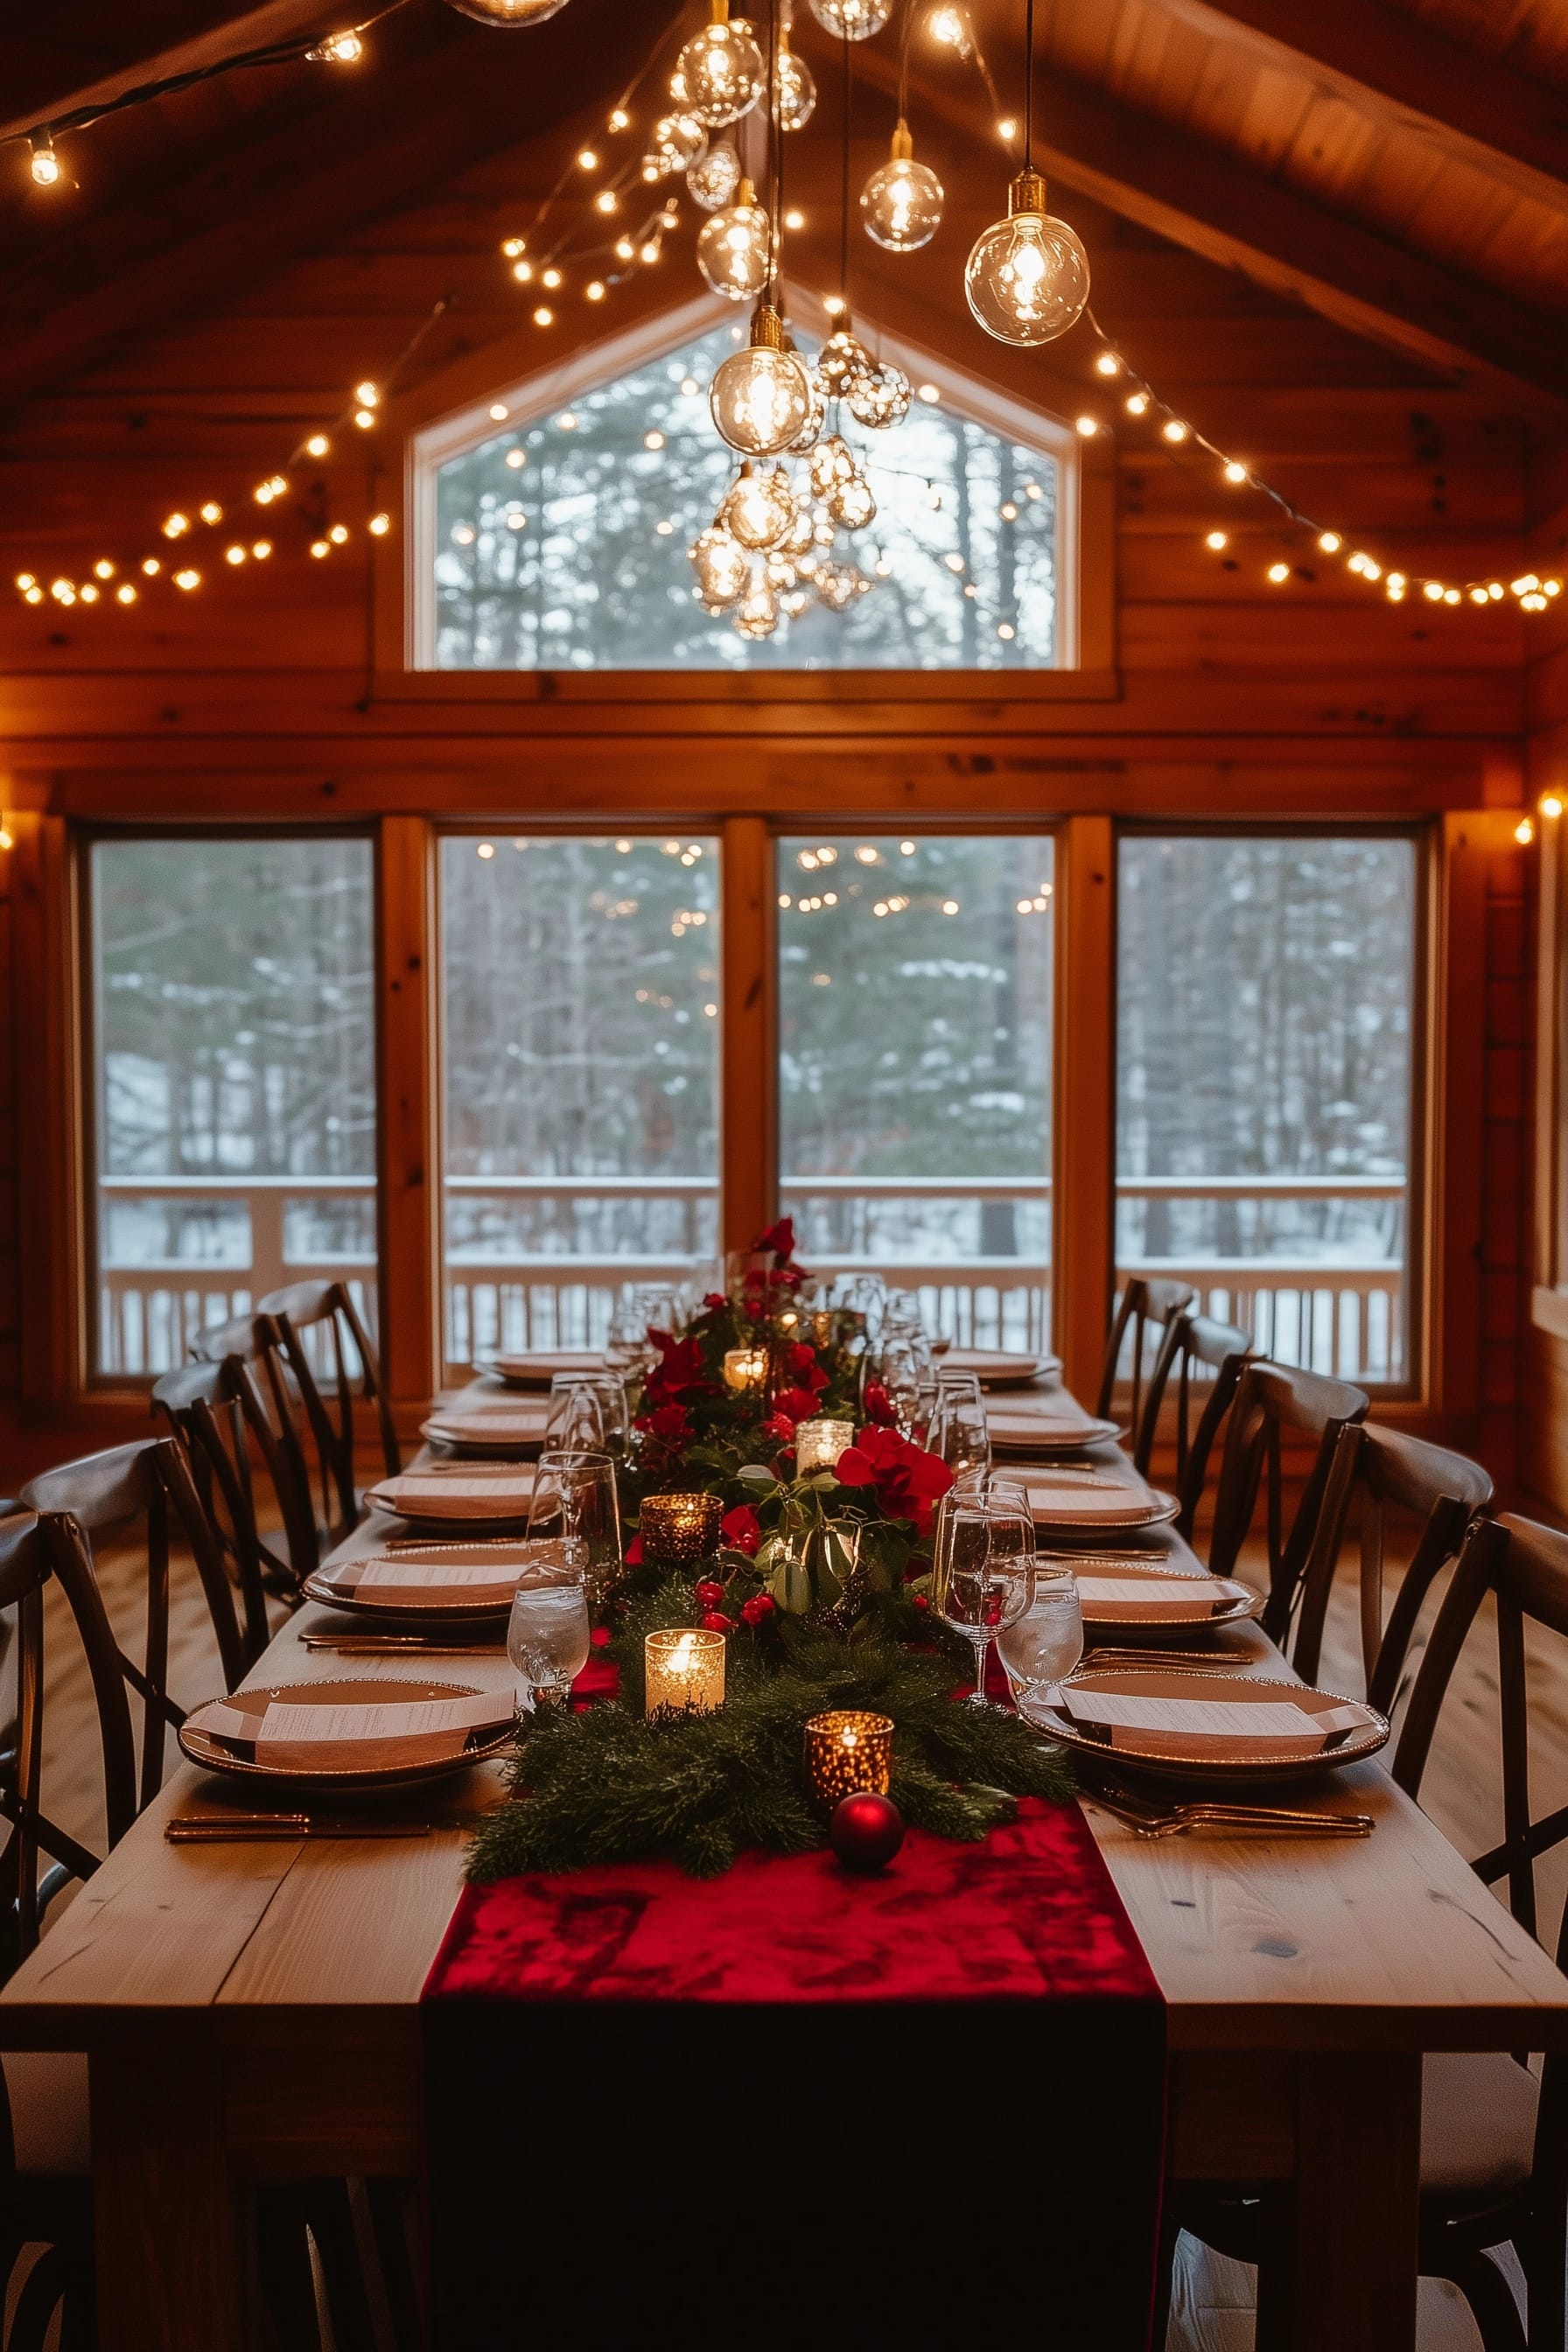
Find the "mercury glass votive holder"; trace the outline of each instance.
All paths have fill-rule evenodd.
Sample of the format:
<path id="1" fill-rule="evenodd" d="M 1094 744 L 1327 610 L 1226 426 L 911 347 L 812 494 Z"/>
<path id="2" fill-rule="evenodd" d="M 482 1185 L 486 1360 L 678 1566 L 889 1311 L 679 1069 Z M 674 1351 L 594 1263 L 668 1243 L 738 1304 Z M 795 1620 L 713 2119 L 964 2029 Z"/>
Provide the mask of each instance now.
<path id="1" fill-rule="evenodd" d="M 638 1518 L 644 1561 L 659 1567 L 680 1567 L 709 1559 L 719 1548 L 723 1507 L 721 1498 L 703 1493 L 666 1493 L 648 1496 L 643 1502 Z"/>
<path id="2" fill-rule="evenodd" d="M 725 1352 L 722 1370 L 725 1385 L 737 1391 L 761 1387 L 765 1381 L 767 1370 L 767 1354 L 763 1349 L 748 1347 L 729 1349 Z"/>
<path id="3" fill-rule="evenodd" d="M 835 1468 L 841 1454 L 854 1443 L 854 1424 L 844 1419 L 825 1417 L 802 1421 L 796 1427 L 796 1475 L 804 1476 L 816 1471 Z"/>
<path id="4" fill-rule="evenodd" d="M 846 1796 L 866 1791 L 886 1794 L 890 1786 L 893 1720 L 879 1714 L 857 1710 L 831 1710 L 810 1718 L 805 1725 L 805 1763 L 811 1795 L 821 1805 L 832 1807 Z"/>
<path id="5" fill-rule="evenodd" d="M 664 1706 L 706 1714 L 722 1707 L 725 1695 L 725 1637 L 721 1633 L 701 1629 L 666 1629 L 645 1635 L 646 1715 Z"/>

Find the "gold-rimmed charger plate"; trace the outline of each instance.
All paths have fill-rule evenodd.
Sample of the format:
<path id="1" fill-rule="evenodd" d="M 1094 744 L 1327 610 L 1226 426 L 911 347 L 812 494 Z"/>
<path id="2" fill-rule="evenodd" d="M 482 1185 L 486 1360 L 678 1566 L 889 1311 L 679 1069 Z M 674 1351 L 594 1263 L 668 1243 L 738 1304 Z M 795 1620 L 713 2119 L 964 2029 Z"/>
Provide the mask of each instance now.
<path id="1" fill-rule="evenodd" d="M 365 1553 L 328 1563 L 306 1578 L 302 1589 L 307 1599 L 355 1616 L 447 1623 L 505 1616 L 529 1558 L 525 1538 L 500 1542 L 405 1544 L 395 1550 Z"/>
<path id="2" fill-rule="evenodd" d="M 1107 1558 L 1080 1555 L 1073 1563 L 1085 1627 L 1133 1634 L 1209 1630 L 1252 1620 L 1263 1612 L 1264 1597 L 1240 1581 L 1210 1576 L 1196 1566 L 1154 1559 L 1132 1560 L 1126 1554 Z"/>
<path id="3" fill-rule="evenodd" d="M 443 1780 L 504 1751 L 515 1735 L 515 1712 L 502 1722 L 500 1711 L 510 1703 L 503 1696 L 495 1697 L 496 1724 L 415 1738 L 322 1743 L 323 1758 L 318 1765 L 300 1760 L 300 1748 L 282 1750 L 286 1762 L 257 1761 L 256 1738 L 207 1727 L 220 1709 L 225 1718 L 237 1716 L 259 1731 L 268 1706 L 363 1707 L 468 1701 L 487 1696 L 472 1685 L 382 1676 L 331 1679 L 243 1690 L 194 1709 L 177 1733 L 182 1752 L 200 1768 L 226 1776 L 342 1795 L 374 1795 Z"/>
<path id="4" fill-rule="evenodd" d="M 1075 1543 L 1088 1544 L 1171 1523 L 1180 1515 L 1180 1500 L 1165 1492 L 1118 1480 L 1089 1469 L 1076 1474 L 1045 1468 L 1043 1476 L 1032 1477 L 1023 1469 L 1016 1478 L 1026 1489 L 1036 1527 L 1056 1538 L 1069 1532 Z"/>
<path id="5" fill-rule="evenodd" d="M 530 1350 L 514 1353 L 499 1353 L 475 1360 L 475 1370 L 517 1388 L 549 1388 L 555 1374 L 590 1374 L 605 1372 L 612 1369 L 603 1350 Z"/>
<path id="6" fill-rule="evenodd" d="M 489 1407 L 472 1411 L 435 1412 L 420 1425 L 420 1433 L 427 1442 L 475 1458 L 519 1459 L 542 1449 L 548 1430 L 549 1408 L 542 1401 L 537 1405 L 512 1408 Z"/>
<path id="7" fill-rule="evenodd" d="M 1125 1770 L 1184 1780 L 1264 1781 L 1297 1778 L 1338 1769 L 1375 1753 L 1390 1737 L 1387 1719 L 1364 1704 L 1278 1677 L 1131 1666 L 1083 1670 L 1060 1687 L 1026 1696 L 1019 1709 L 1028 1722 L 1070 1748 Z"/>
<path id="8" fill-rule="evenodd" d="M 952 1346 L 940 1353 L 943 1371 L 971 1373 L 977 1377 L 983 1389 L 1026 1386 L 1037 1380 L 1059 1372 L 1062 1361 L 1058 1357 L 1011 1350 L 985 1349 Z"/>
<path id="9" fill-rule="evenodd" d="M 454 1462 L 434 1464 L 383 1479 L 364 1493 L 366 1507 L 421 1526 L 443 1528 L 500 1527 L 521 1529 L 526 1526 L 534 1480 L 531 1468 Z"/>
<path id="10" fill-rule="evenodd" d="M 1017 1416 L 987 1417 L 994 1454 L 1013 1457 L 1047 1456 L 1075 1453 L 1116 1443 L 1129 1434 L 1125 1424 L 1089 1416 L 1081 1422 L 1060 1421 L 1044 1416 L 1030 1417 Z"/>

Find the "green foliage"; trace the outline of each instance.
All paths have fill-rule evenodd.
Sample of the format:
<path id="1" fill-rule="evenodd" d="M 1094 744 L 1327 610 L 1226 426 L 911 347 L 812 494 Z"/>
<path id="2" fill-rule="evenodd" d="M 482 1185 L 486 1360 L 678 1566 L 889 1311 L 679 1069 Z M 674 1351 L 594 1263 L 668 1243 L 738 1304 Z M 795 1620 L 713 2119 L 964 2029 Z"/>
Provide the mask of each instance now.
<path id="1" fill-rule="evenodd" d="M 715 1715 L 644 1717 L 643 1639 L 649 1630 L 696 1623 L 700 1615 L 690 1586 L 675 1580 L 630 1604 L 610 1650 L 621 1675 L 620 1696 L 577 1713 L 543 1716 L 526 1735 L 511 1771 L 514 1801 L 485 1816 L 469 1853 L 468 1877 L 480 1884 L 530 1870 L 558 1871 L 665 1854 L 695 1875 L 720 1875 L 747 1846 L 782 1853 L 806 1852 L 826 1843 L 827 1818 L 808 1798 L 802 1766 L 805 1721 L 828 1707 L 863 1707 L 889 1716 L 895 1724 L 892 1798 L 910 1822 L 947 1837 L 975 1842 L 1012 1812 L 1016 1796 L 1064 1797 L 1073 1785 L 1067 1759 L 1005 1709 L 954 1704 L 952 1694 L 960 1671 L 947 1647 L 912 1653 L 875 1627 L 847 1642 L 795 1624 L 774 1623 L 763 1636 L 737 1635 L 729 1642 L 726 1706 Z"/>

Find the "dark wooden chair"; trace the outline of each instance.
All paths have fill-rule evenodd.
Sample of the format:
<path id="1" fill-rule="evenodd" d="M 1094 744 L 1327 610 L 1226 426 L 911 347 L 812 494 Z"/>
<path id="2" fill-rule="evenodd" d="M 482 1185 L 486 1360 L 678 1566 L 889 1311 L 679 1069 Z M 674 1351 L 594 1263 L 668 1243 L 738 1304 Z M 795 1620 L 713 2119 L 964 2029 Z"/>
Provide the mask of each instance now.
<path id="1" fill-rule="evenodd" d="M 1255 1358 L 1242 1368 L 1229 1411 L 1215 1490 L 1208 1562 L 1212 1573 L 1233 1577 L 1253 1525 L 1260 1486 L 1265 1488 L 1268 1597 L 1262 1621 L 1265 1631 L 1283 1646 L 1296 1594 L 1311 1548 L 1340 1430 L 1364 1419 L 1371 1402 L 1363 1391 L 1349 1383 Z M 1300 1499 L 1288 1530 L 1284 1524 L 1284 1451 L 1289 1435 L 1308 1442 L 1313 1452 Z"/>
<path id="2" fill-rule="evenodd" d="M 1292 1658 L 1303 1680 L 1315 1680 L 1320 1665 L 1323 1629 L 1333 1582 L 1352 1520 L 1358 1524 L 1361 1643 L 1366 1695 L 1371 1704 L 1388 1714 L 1398 1696 L 1412 1638 L 1423 1605 L 1440 1572 L 1458 1557 L 1474 1519 L 1490 1507 L 1494 1489 L 1489 1474 L 1464 1456 L 1368 1421 L 1340 1431 L 1313 1540 L 1302 1575 Z M 1384 1585 L 1388 1513 L 1403 1513 L 1419 1530 L 1394 1604 L 1384 1616 Z"/>
<path id="3" fill-rule="evenodd" d="M 325 1460 L 316 1459 L 324 1516 L 318 1516 L 311 1457 L 314 1448 L 301 1398 L 283 1360 L 277 1330 L 270 1318 L 258 1315 L 238 1318 L 202 1332 L 192 1347 L 197 1361 L 220 1368 L 223 1384 L 240 1402 L 247 1433 L 277 1501 L 283 1531 L 283 1558 L 272 1557 L 283 1574 L 283 1588 L 297 1594 L 304 1579 L 319 1566 L 327 1550 L 350 1529 L 333 1508 L 335 1487 Z"/>
<path id="4" fill-rule="evenodd" d="M 299 1391 L 321 1457 L 335 1485 L 340 1507 L 349 1527 L 358 1518 L 359 1500 L 355 1481 L 355 1391 L 374 1408 L 384 1473 L 395 1475 L 404 1466 L 401 1450 L 375 1352 L 346 1286 L 341 1280 L 300 1283 L 268 1294 L 259 1301 L 258 1310 L 274 1328 L 278 1350 Z M 334 1409 L 329 1412 L 320 1383 L 324 1376 L 334 1391 Z"/>
<path id="5" fill-rule="evenodd" d="M 154 1385 L 152 1403 L 184 1450 L 194 1483 L 212 1535 L 240 1598 L 240 1625 L 247 1665 L 259 1656 L 271 1638 L 266 1599 L 268 1588 L 293 1599 L 298 1586 L 289 1566 L 264 1543 L 258 1529 L 244 1404 L 222 1364 L 197 1363 L 164 1376 Z"/>
<path id="6" fill-rule="evenodd" d="M 1138 1469 L 1146 1476 L 1152 1463 L 1162 1414 L 1173 1379 L 1177 1493 L 1184 1498 L 1191 1487 L 1191 1510 L 1196 1510 L 1213 1446 L 1251 1348 L 1250 1335 L 1238 1328 L 1185 1310 L 1170 1319 L 1147 1381 L 1141 1418 L 1133 1432 L 1133 1459 Z M 1190 1535 L 1191 1511 L 1182 1531 Z"/>
<path id="7" fill-rule="evenodd" d="M 24 1504 L 38 1515 L 52 1563 L 78 1625 L 101 1712 L 108 1703 L 108 1685 L 122 1679 L 142 1702 L 142 1732 L 139 1778 L 139 1804 L 151 1801 L 163 1781 L 167 1730 L 184 1719 L 167 1690 L 172 1538 L 177 1534 L 188 1547 L 198 1575 L 217 1647 L 226 1688 L 236 1688 L 249 1662 L 221 1550 L 212 1536 L 182 1446 L 173 1438 L 155 1438 L 78 1460 L 38 1476 L 24 1489 Z M 100 1588 L 95 1556 L 100 1539 L 137 1527 L 144 1528 L 146 1614 L 142 1663 L 132 1660 L 116 1639 Z M 123 1787 L 116 1772 L 109 1785 L 110 1842 L 122 1833 L 139 1805 L 135 1785 Z"/>
<path id="8" fill-rule="evenodd" d="M 1130 1277 L 1124 1287 L 1110 1327 L 1095 1412 L 1099 1418 L 1109 1418 L 1116 1389 L 1122 1351 L 1131 1330 L 1129 1421 L 1134 1431 L 1138 1427 L 1145 1370 L 1146 1340 L 1151 1327 L 1163 1328 L 1194 1303 L 1196 1294 L 1190 1284 L 1162 1278 Z"/>
<path id="9" fill-rule="evenodd" d="M 1419 2265 L 1422 2274 L 1450 2280 L 1466 2295 L 1487 2352 L 1564 2352 L 1564 2262 L 1568 2254 L 1568 2055 L 1549 2053 L 1539 2075 L 1508 2053 L 1442 2053 L 1426 2057 L 1423 2065 Z M 1455 1666 L 1489 1595 L 1495 1601 L 1502 1760 L 1503 1841 L 1473 1864 L 1487 1885 L 1506 1880 L 1511 1913 L 1532 1934 L 1537 1932 L 1534 1864 L 1568 1836 L 1568 1808 L 1531 1822 L 1528 1775 L 1529 1717 L 1523 1632 L 1527 1622 L 1568 1638 L 1568 1536 L 1510 1516 L 1472 1525 L 1426 1645 L 1394 1755 L 1394 1778 L 1417 1797 Z M 1261 2262 L 1259 2310 L 1267 2300 L 1273 2199 L 1259 2189 L 1177 2190 L 1164 2227 L 1167 2250 L 1181 2227 L 1238 2261 Z M 1512 2244 L 1527 2286 L 1528 2333 L 1506 2279 L 1488 2251 Z M 1555 1952 L 1559 1968 L 1568 1962 L 1567 1913 Z"/>

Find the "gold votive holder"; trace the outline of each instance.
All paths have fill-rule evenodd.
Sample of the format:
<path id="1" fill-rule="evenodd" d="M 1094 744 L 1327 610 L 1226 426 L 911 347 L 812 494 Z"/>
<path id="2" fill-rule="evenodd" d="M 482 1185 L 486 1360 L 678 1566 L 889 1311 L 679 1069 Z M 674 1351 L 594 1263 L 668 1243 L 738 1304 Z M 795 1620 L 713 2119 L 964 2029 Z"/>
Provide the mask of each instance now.
<path id="1" fill-rule="evenodd" d="M 707 1629 L 667 1629 L 645 1635 L 646 1715 L 663 1707 L 705 1714 L 722 1707 L 725 1695 L 725 1636 Z"/>
<path id="2" fill-rule="evenodd" d="M 721 1498 L 703 1493 L 665 1493 L 647 1496 L 642 1505 L 638 1521 L 644 1560 L 650 1565 L 675 1567 L 694 1563 L 710 1558 L 719 1547 L 723 1507 Z"/>
<path id="3" fill-rule="evenodd" d="M 846 1796 L 864 1791 L 886 1794 L 890 1786 L 893 1720 L 879 1714 L 857 1710 L 831 1710 L 810 1718 L 805 1725 L 805 1763 L 811 1795 L 822 1805 L 832 1807 Z"/>
<path id="4" fill-rule="evenodd" d="M 803 1421 L 795 1428 L 796 1475 L 804 1476 L 816 1471 L 835 1468 L 841 1454 L 854 1443 L 855 1427 L 848 1420 L 826 1417 Z"/>
<path id="5" fill-rule="evenodd" d="M 766 1379 L 768 1356 L 763 1348 L 738 1348 L 726 1350 L 723 1360 L 722 1372 L 726 1386 L 739 1392 L 761 1387 Z"/>
<path id="6" fill-rule="evenodd" d="M 831 1308 L 813 1309 L 806 1318 L 814 1344 L 820 1349 L 833 1346 L 839 1337 L 837 1311 Z"/>

